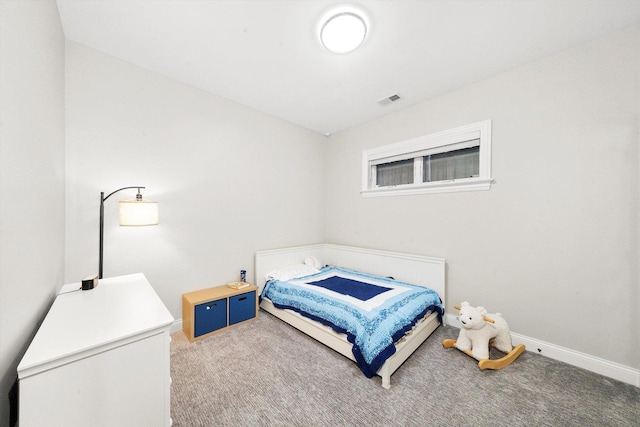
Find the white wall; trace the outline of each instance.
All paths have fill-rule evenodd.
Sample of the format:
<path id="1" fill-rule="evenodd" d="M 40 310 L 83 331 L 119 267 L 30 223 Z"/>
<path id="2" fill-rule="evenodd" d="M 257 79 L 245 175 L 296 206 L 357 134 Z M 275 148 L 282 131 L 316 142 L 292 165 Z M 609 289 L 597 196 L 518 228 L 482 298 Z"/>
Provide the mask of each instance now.
<path id="1" fill-rule="evenodd" d="M 635 27 L 513 70 L 330 137 L 327 168 L 327 238 L 329 242 L 447 257 L 447 311 L 458 314 L 452 307 L 464 300 L 504 314 L 514 332 L 635 368 L 640 368 L 638 265 L 639 198 L 638 193 L 640 85 L 640 27 Z M 377 198 L 364 198 L 360 196 L 362 150 L 487 119 L 493 119 L 492 171 L 495 183 L 490 191 Z"/>
<path id="2" fill-rule="evenodd" d="M 66 229 L 66 281 L 73 282 L 98 271 L 99 195 L 130 185 L 145 185 L 144 197 L 159 202 L 160 225 L 156 227 L 118 227 L 117 222 L 117 201 L 135 197 L 135 190 L 119 192 L 105 202 L 104 277 L 140 272 L 145 274 L 176 319 L 181 318 L 181 294 L 187 291 L 219 285 L 238 279 L 240 269 L 247 269 L 247 278 L 253 278 L 253 254 L 254 250 L 324 241 L 324 214 L 323 205 L 326 137 L 140 68 L 72 42 L 67 42 L 66 119 L 67 204 Z"/>
<path id="3" fill-rule="evenodd" d="M 9 425 L 9 407 L 7 394 L 16 377 L 16 367 L 63 280 L 64 257 L 64 39 L 55 1 L 4 1 L 0 2 L 0 373 L 0 426 Z"/>

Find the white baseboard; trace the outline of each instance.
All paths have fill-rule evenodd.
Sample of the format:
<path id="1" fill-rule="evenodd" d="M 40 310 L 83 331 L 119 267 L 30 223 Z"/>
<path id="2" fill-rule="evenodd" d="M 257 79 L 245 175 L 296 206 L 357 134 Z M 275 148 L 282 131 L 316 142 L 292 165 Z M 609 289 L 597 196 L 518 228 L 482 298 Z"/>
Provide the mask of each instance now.
<path id="1" fill-rule="evenodd" d="M 524 344 L 527 350 L 571 365 L 585 369 L 616 380 L 640 387 L 640 370 L 636 369 L 590 355 L 549 343 L 512 332 L 512 341 L 514 345 Z M 461 324 L 456 316 L 451 314 L 445 314 L 445 324 L 459 328 Z"/>

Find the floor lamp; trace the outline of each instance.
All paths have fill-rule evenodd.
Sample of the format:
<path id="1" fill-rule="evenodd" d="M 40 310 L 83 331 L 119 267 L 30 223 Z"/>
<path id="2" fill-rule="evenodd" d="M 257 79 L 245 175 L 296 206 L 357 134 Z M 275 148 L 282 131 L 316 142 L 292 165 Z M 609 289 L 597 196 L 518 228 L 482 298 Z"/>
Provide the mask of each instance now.
<path id="1" fill-rule="evenodd" d="M 140 190 L 146 187 L 141 186 L 131 186 L 118 189 L 112 192 L 105 197 L 103 192 L 100 193 L 100 223 L 99 246 L 99 273 L 98 278 L 102 280 L 103 274 L 103 250 L 104 228 L 104 202 L 112 195 L 123 190 L 137 188 L 138 192 L 135 200 L 119 201 L 119 224 L 122 226 L 137 226 L 158 225 L 158 203 L 143 199 Z"/>

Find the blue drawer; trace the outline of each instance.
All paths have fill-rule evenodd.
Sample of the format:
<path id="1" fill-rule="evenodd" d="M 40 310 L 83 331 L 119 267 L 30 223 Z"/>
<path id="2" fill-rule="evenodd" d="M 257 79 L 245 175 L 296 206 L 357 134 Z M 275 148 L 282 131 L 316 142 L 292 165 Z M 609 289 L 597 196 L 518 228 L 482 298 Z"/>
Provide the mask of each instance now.
<path id="1" fill-rule="evenodd" d="M 226 299 L 219 299 L 221 300 L 212 301 L 195 306 L 194 321 L 194 338 L 225 327 L 227 326 L 227 308 Z"/>
<path id="2" fill-rule="evenodd" d="M 249 292 L 234 296 L 229 298 L 229 325 L 231 325 L 254 318 L 256 315 L 256 292 L 254 291 Z"/>

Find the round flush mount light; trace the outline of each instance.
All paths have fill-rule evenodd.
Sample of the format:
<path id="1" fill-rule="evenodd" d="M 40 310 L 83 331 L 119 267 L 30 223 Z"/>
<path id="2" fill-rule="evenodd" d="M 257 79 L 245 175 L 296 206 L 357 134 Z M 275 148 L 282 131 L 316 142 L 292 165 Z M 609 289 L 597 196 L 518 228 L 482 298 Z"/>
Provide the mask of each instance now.
<path id="1" fill-rule="evenodd" d="M 329 50 L 334 53 L 341 54 L 351 52 L 362 44 L 366 37 L 368 29 L 368 25 L 364 15 L 357 10 L 352 8 L 340 8 L 333 11 L 326 15 L 321 22 L 320 33 L 320 39 L 323 45 Z"/>

